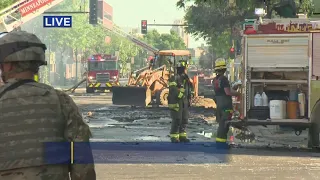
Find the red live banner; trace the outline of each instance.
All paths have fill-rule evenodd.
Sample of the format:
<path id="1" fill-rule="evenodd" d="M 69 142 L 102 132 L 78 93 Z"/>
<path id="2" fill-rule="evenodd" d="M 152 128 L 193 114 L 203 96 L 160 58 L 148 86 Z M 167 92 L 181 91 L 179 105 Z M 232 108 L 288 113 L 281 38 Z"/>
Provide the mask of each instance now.
<path id="1" fill-rule="evenodd" d="M 20 13 L 22 17 L 34 12 L 35 11 L 50 3 L 54 1 L 55 0 L 31 0 L 31 1 L 25 4 L 21 7 L 19 9 Z"/>

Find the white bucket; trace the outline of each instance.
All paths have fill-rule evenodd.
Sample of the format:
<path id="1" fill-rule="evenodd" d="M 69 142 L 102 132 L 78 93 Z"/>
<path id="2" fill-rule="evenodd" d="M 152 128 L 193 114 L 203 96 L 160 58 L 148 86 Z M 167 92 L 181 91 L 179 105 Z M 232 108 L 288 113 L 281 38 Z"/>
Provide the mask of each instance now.
<path id="1" fill-rule="evenodd" d="M 273 119 L 284 119 L 286 116 L 286 102 L 282 100 L 271 100 L 269 106 L 270 104 L 270 118 Z"/>

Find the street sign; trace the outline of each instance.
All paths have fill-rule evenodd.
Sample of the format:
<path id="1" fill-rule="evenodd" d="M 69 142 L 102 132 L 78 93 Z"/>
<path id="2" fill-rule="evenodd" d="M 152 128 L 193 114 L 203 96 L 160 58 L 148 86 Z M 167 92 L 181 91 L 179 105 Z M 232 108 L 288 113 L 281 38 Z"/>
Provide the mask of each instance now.
<path id="1" fill-rule="evenodd" d="M 243 30 L 245 30 L 247 28 L 251 28 L 252 27 L 253 29 L 256 22 L 256 19 L 245 19 L 244 23 L 243 24 Z"/>

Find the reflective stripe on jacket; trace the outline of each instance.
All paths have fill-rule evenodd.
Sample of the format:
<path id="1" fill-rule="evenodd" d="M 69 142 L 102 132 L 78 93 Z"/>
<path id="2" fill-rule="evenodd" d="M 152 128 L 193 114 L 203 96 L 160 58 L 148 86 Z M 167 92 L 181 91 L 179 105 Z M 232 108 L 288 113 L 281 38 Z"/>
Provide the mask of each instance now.
<path id="1" fill-rule="evenodd" d="M 176 110 L 174 111 L 179 111 L 179 104 L 177 103 L 175 104 L 168 104 L 169 109 Z"/>
<path id="2" fill-rule="evenodd" d="M 168 101 L 168 105 L 169 109 L 176 111 L 179 111 L 179 103 L 178 101 L 179 91 L 177 82 L 175 82 L 174 78 L 170 78 L 169 81 L 169 88 Z"/>
<path id="3" fill-rule="evenodd" d="M 169 91 L 168 100 L 169 108 L 173 110 L 178 111 L 179 109 L 179 104 L 183 102 L 188 103 L 189 103 L 189 99 L 191 98 L 191 88 L 190 84 L 188 80 L 186 80 L 187 76 L 185 77 L 179 76 L 175 76 L 177 77 L 171 77 L 169 80 Z"/>

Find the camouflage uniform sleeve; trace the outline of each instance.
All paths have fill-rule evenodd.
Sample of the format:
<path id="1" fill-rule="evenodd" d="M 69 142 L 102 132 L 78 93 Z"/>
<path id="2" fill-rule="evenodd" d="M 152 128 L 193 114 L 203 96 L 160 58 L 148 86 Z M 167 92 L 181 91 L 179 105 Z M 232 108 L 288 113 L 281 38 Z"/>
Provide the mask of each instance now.
<path id="1" fill-rule="evenodd" d="M 90 137 L 92 137 L 91 132 L 88 125 L 83 121 L 82 115 L 81 115 L 77 106 L 70 96 L 63 92 L 57 90 L 57 93 L 59 97 L 62 111 L 62 113 L 66 121 L 66 124 L 64 136 L 65 136 L 66 140 L 76 142 L 89 142 Z M 94 180 L 96 179 L 96 175 L 95 171 L 94 164 L 73 164 L 71 165 L 70 166 L 70 175 L 72 180 Z"/>

